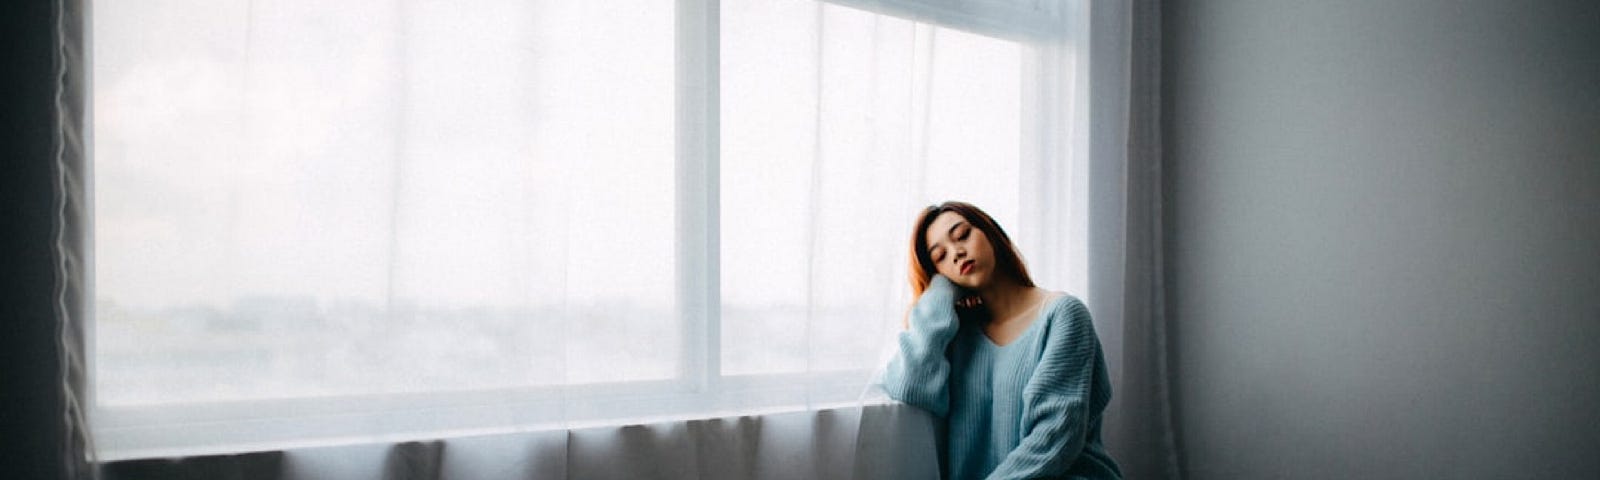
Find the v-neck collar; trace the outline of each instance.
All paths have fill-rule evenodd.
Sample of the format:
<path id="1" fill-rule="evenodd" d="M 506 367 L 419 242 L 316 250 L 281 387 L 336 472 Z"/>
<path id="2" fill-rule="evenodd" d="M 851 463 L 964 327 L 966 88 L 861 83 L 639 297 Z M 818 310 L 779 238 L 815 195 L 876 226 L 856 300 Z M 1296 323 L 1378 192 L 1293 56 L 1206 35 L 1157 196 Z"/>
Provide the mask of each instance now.
<path id="1" fill-rule="evenodd" d="M 1052 293 L 1053 297 L 1044 301 L 1044 304 L 1040 306 L 1038 312 L 1033 319 L 1031 324 L 1020 334 L 1009 342 L 1003 345 L 999 344 L 992 339 L 981 325 L 977 328 L 979 337 L 982 337 L 982 342 L 991 348 L 1002 349 L 1015 345 L 1027 338 L 1038 328 L 1040 323 L 1045 323 L 1045 318 L 1060 300 L 1068 296 L 1067 294 L 1062 294 Z"/>

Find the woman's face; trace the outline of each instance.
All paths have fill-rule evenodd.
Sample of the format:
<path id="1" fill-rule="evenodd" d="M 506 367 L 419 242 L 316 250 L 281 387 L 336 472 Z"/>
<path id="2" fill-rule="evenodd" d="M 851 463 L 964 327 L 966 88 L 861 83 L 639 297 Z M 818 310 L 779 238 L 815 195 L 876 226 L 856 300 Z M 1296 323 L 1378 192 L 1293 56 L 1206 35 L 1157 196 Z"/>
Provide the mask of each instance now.
<path id="1" fill-rule="evenodd" d="M 971 224 L 961 214 L 951 211 L 940 213 L 930 225 L 925 233 L 926 246 L 937 273 L 942 274 L 960 286 L 975 289 L 987 285 L 995 273 L 994 251 L 985 234 Z"/>

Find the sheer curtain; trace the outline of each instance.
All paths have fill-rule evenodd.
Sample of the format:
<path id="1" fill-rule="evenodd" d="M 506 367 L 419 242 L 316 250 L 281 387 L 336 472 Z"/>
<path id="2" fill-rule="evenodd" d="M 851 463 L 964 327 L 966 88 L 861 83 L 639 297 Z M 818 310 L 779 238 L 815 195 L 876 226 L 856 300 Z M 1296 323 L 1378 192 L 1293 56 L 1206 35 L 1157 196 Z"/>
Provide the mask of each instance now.
<path id="1" fill-rule="evenodd" d="M 857 369 L 874 364 L 886 335 L 893 334 L 909 300 L 905 261 L 912 217 L 922 207 L 947 199 L 965 199 L 987 208 L 1005 226 L 1021 226 L 1021 198 L 1022 138 L 1022 68 L 1029 46 L 1020 43 L 833 4 L 813 2 L 728 1 L 723 3 L 722 197 L 723 367 L 731 375 Z"/>
<path id="2" fill-rule="evenodd" d="M 1086 129 L 1073 120 L 1087 112 L 1084 49 L 1067 31 L 1089 10 L 1085 2 L 752 1 L 613 2 L 486 0 L 465 8 L 446 1 L 227 1 L 106 2 L 97 5 L 84 32 L 62 31 L 87 43 L 89 152 L 82 183 L 64 182 L 63 191 L 84 206 L 86 253 L 80 269 L 87 389 L 94 439 L 102 460 L 304 448 L 528 432 L 831 407 L 855 403 L 910 300 L 903 276 L 910 221 L 920 207 L 945 199 L 969 200 L 989 210 L 1013 234 L 1043 284 L 1072 292 L 1088 291 Z M 847 424 L 864 432 L 889 413 L 790 421 L 797 437 Z M 846 437 L 861 449 L 874 443 L 852 431 Z"/>
<path id="3" fill-rule="evenodd" d="M 315 415 L 347 419 L 339 436 L 570 420 L 563 398 L 583 394 L 564 387 L 593 386 L 657 391 L 651 383 L 682 378 L 686 318 L 676 305 L 674 179 L 674 11 L 671 3 L 482 1 L 465 10 L 447 2 L 108 2 L 96 6 L 93 35 L 94 183 L 94 348 L 90 351 L 102 447 L 112 452 L 163 444 L 153 434 L 180 446 L 327 435 L 310 429 L 340 422 L 275 423 L 271 428 L 177 429 L 169 425 Z M 491 400 L 519 403 L 487 414 L 462 411 Z M 371 429 L 372 411 L 392 411 L 401 416 Z M 416 412 L 447 409 L 460 418 L 435 421 Z"/>
<path id="4" fill-rule="evenodd" d="M 110 405 L 448 390 L 659 379 L 672 376 L 674 327 L 672 5 L 641 6 L 585 2 L 478 2 L 469 13 L 442 2 L 109 2 L 97 6 L 95 38 L 95 208 L 99 402 Z M 153 350 L 170 352 L 152 359 L 138 357 Z"/>
<path id="5" fill-rule="evenodd" d="M 190 455 L 184 462 L 113 461 L 110 476 L 170 476 L 176 472 L 240 472 L 289 478 L 575 477 L 635 473 L 707 478 L 918 478 L 931 463 L 931 420 L 894 405 L 831 408 L 856 402 L 871 369 L 880 365 L 907 301 L 904 258 L 911 215 L 927 203 L 960 198 L 987 208 L 1013 234 L 1041 285 L 1087 295 L 1115 377 L 1106 441 L 1131 478 L 1177 477 L 1160 276 L 1159 2 L 840 0 L 626 2 L 482 1 L 465 8 L 443 2 L 161 1 L 88 3 L 60 1 L 59 295 L 69 459 L 115 460 Z"/>

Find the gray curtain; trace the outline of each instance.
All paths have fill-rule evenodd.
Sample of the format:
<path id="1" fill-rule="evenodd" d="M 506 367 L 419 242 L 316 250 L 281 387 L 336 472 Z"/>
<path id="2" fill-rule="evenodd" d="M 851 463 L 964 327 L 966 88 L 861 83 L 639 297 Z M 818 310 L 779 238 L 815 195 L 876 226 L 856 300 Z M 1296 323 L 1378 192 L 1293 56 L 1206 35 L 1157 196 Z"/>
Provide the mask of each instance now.
<path id="1" fill-rule="evenodd" d="M 88 63 L 87 48 L 88 2 L 84 0 L 62 0 L 55 3 L 54 29 L 56 48 L 55 74 L 58 81 L 54 99 L 56 117 L 54 163 L 57 175 L 53 205 L 56 213 L 53 248 L 56 271 L 53 304 L 59 347 L 61 406 L 63 465 L 66 478 L 93 478 L 90 438 L 86 421 L 86 356 L 87 338 L 84 307 L 91 295 L 88 289 L 90 234 L 84 230 L 90 212 L 86 186 L 90 180 L 88 157 Z"/>
<path id="2" fill-rule="evenodd" d="M 1091 297 L 1101 303 L 1096 308 L 1107 313 L 1102 323 L 1121 326 L 1103 339 L 1115 380 L 1112 406 L 1108 408 L 1105 433 L 1110 452 L 1119 461 L 1127 478 L 1150 479 L 1180 479 L 1174 405 L 1171 393 L 1169 326 L 1164 295 L 1162 204 L 1161 88 L 1160 84 L 1161 8 L 1158 0 L 1135 0 L 1128 2 L 1095 2 L 1092 8 L 1091 167 Z"/>
<path id="3" fill-rule="evenodd" d="M 72 460 L 70 444 L 77 440 L 65 432 L 80 424 L 68 417 L 63 383 L 62 336 L 57 295 L 63 262 L 54 245 L 62 233 L 55 228 L 63 208 L 56 185 L 61 177 L 54 160 L 63 144 L 57 105 L 61 82 L 57 23 L 64 18 L 55 0 L 20 0 L 0 3 L 0 43 L 6 51 L 0 58 L 0 149 L 0 224 L 6 233 L 0 236 L 0 470 L 5 478 L 70 478 L 82 471 L 70 468 L 84 463 Z"/>

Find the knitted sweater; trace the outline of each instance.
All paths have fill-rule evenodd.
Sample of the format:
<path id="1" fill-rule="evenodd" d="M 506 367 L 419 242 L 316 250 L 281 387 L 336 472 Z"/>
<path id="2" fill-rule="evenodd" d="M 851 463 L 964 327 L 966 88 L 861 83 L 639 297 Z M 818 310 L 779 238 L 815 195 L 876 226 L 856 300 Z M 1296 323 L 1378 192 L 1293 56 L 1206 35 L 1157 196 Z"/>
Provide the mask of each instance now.
<path id="1" fill-rule="evenodd" d="M 945 421 L 946 447 L 941 454 L 941 468 L 949 479 L 1014 479 L 1033 478 L 1120 479 L 1120 470 L 1105 451 L 1100 437 L 1101 417 L 1111 393 L 1107 371 L 1089 313 L 1082 302 L 1068 294 L 1049 301 L 1023 335 L 1002 347 L 992 342 L 975 321 L 958 319 L 954 304 L 960 291 L 949 279 L 937 274 L 911 311 L 910 328 L 899 335 L 899 351 L 885 372 L 884 386 L 889 397 L 926 410 Z"/>

